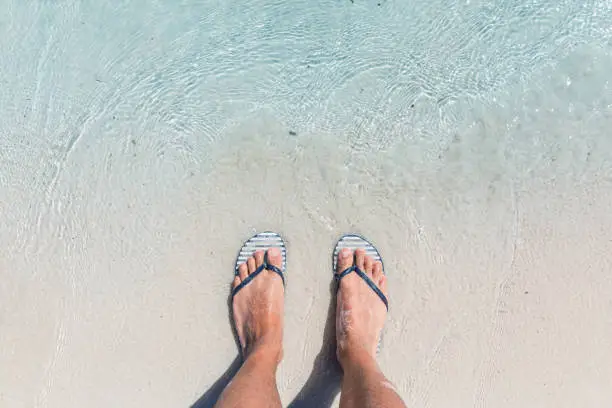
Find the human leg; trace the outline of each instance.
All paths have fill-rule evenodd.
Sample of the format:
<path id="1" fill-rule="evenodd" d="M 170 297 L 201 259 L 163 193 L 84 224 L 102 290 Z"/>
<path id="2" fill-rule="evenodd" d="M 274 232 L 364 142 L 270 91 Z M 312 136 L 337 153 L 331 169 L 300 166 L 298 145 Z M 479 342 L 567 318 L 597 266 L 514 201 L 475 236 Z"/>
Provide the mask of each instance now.
<path id="1" fill-rule="evenodd" d="M 386 315 L 386 307 L 377 295 L 357 273 L 351 273 L 340 279 L 337 302 L 337 355 L 344 373 L 342 384 L 340 407 L 345 408 L 370 407 L 404 408 L 405 405 L 391 384 L 384 376 L 375 360 L 378 343 Z M 357 249 L 354 254 L 350 249 L 343 248 L 339 253 L 336 273 L 340 273 L 355 264 L 385 295 L 387 294 L 386 279 L 380 262 L 375 262 L 361 249 Z"/>
<path id="2" fill-rule="evenodd" d="M 283 314 L 284 290 L 282 280 L 278 274 L 265 269 L 254 279 L 233 297 L 233 316 L 244 359 L 244 363 L 232 381 L 225 389 L 216 405 L 217 408 L 251 407 L 255 408 L 282 407 L 276 384 L 276 370 L 282 358 Z M 239 267 L 239 275 L 235 277 L 233 284 L 234 289 L 264 262 L 264 251 L 258 251 Z M 280 268 L 282 263 L 281 253 L 276 247 L 268 250 L 268 263 Z"/>

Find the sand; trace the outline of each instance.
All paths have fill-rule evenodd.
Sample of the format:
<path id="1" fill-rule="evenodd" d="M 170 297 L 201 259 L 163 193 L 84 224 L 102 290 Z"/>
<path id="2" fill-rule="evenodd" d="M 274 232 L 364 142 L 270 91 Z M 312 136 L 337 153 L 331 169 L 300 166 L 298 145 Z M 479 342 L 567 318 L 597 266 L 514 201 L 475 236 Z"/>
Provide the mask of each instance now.
<path id="1" fill-rule="evenodd" d="M 391 308 L 378 361 L 410 407 L 479 406 L 513 407 L 517 406 L 604 407 L 612 400 L 610 381 L 612 377 L 610 308 L 612 247 L 609 181 L 528 183 L 518 186 L 501 181 L 473 189 L 474 195 L 443 197 L 435 183 L 417 195 L 411 187 L 386 185 L 379 173 L 353 180 L 351 171 L 337 169 L 347 148 L 328 149 L 326 158 L 308 151 L 261 167 L 257 146 L 243 143 L 251 153 L 245 158 L 242 149 L 222 155 L 215 170 L 198 182 L 196 176 L 166 190 L 154 204 L 136 190 L 115 195 L 92 189 L 88 176 L 71 188 L 81 201 L 51 215 L 34 234 L 9 235 L 16 227 L 3 212 L 2 290 L 1 377 L 3 406 L 190 406 L 213 385 L 238 355 L 228 319 L 227 298 L 234 257 L 242 239 L 264 229 L 280 230 L 288 242 L 289 258 L 286 314 L 285 359 L 277 376 L 284 404 L 292 402 L 314 370 L 313 387 L 299 398 L 318 402 L 334 397 L 334 364 L 323 338 L 331 298 L 331 251 L 335 239 L 343 231 L 355 231 L 371 237 L 384 255 L 389 279 Z M 261 149 L 274 157 L 287 157 L 277 145 Z M 218 390 L 212 390 L 199 404 L 206 407 Z"/>

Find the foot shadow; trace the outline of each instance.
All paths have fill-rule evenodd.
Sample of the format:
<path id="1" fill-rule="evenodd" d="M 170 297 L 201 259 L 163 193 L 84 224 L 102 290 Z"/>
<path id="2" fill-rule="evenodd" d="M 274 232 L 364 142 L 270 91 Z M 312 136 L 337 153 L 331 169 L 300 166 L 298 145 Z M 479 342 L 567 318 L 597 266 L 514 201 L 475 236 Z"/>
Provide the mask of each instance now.
<path id="1" fill-rule="evenodd" d="M 342 376 L 342 371 L 336 357 L 336 338 L 335 334 L 336 312 L 336 284 L 333 280 L 330 285 L 331 300 L 329 305 L 321 350 L 315 359 L 312 371 L 307 381 L 293 401 L 289 404 L 288 408 L 309 408 L 314 407 L 327 408 L 332 406 L 333 402 L 340 391 Z M 190 408 L 213 408 L 223 391 L 240 369 L 243 361 L 240 353 L 221 376 Z M 235 340 L 240 351 L 239 341 L 234 328 L 230 295 L 228 302 L 230 312 L 229 317 Z"/>
<path id="2" fill-rule="evenodd" d="M 227 300 L 229 313 L 228 316 L 235 342 L 240 353 L 235 358 L 228 368 L 221 376 L 190 408 L 213 408 L 224 390 L 238 372 L 243 363 L 243 359 L 240 352 L 241 348 L 235 326 L 233 323 L 232 301 L 231 286 L 230 287 L 230 293 Z"/>
<path id="3" fill-rule="evenodd" d="M 335 334 L 336 312 L 336 304 L 335 300 L 336 292 L 336 284 L 333 280 L 330 286 L 330 291 L 332 300 L 329 305 L 326 323 L 323 338 L 323 344 L 321 350 L 317 356 L 313 365 L 313 369 L 306 383 L 293 401 L 289 404 L 288 408 L 305 408 L 318 407 L 322 408 L 331 407 L 336 397 L 340 391 L 342 376 L 342 371 L 336 357 L 336 338 Z"/>
<path id="4" fill-rule="evenodd" d="M 221 394 L 226 387 L 239 370 L 242 364 L 242 360 L 240 356 L 237 356 L 226 371 L 221 376 L 190 408 L 213 408 Z"/>

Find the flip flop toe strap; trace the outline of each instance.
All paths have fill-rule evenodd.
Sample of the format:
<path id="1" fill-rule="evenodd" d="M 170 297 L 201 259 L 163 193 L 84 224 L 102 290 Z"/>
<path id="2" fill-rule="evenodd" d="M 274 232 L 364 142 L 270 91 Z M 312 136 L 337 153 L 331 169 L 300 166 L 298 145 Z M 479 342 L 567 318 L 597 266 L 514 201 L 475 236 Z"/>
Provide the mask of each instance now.
<path id="1" fill-rule="evenodd" d="M 283 285 L 285 285 L 284 275 L 281 269 L 274 265 L 268 263 L 267 258 L 267 252 L 263 264 L 259 266 L 259 267 L 237 286 L 232 290 L 232 296 L 235 296 L 241 289 L 247 285 L 261 273 L 262 271 L 267 270 L 277 273 L 281 278 L 283 282 Z"/>
<path id="2" fill-rule="evenodd" d="M 335 280 L 338 282 L 347 275 L 354 271 L 357 275 L 361 277 L 368 285 L 378 296 L 384 304 L 388 311 L 388 301 L 386 297 L 374 282 L 361 270 L 357 266 L 353 265 L 345 270 L 339 274 L 334 275 Z"/>

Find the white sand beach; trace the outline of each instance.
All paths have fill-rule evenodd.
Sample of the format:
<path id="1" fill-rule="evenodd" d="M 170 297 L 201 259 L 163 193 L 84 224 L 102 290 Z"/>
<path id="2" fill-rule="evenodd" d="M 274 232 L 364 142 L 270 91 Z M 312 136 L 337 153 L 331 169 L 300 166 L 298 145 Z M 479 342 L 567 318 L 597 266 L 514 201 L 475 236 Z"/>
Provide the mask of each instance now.
<path id="1" fill-rule="evenodd" d="M 237 364 L 238 351 L 229 321 L 228 296 L 237 249 L 252 233 L 272 229 L 285 237 L 288 249 L 284 358 L 278 374 L 280 396 L 285 406 L 337 406 L 339 376 L 327 328 L 333 296 L 331 254 L 339 235 L 353 231 L 367 236 L 381 251 L 389 281 L 390 309 L 379 356 L 380 365 L 409 407 L 514 407 L 601 408 L 612 406 L 612 93 L 611 8 L 604 2 L 494 6 L 433 1 L 426 6 L 396 2 L 296 2 L 250 1 L 240 7 L 195 1 L 89 5 L 76 1 L 25 3 L 0 0 L 5 13 L 0 16 L 0 391 L 0 407 L 210 407 Z"/>

